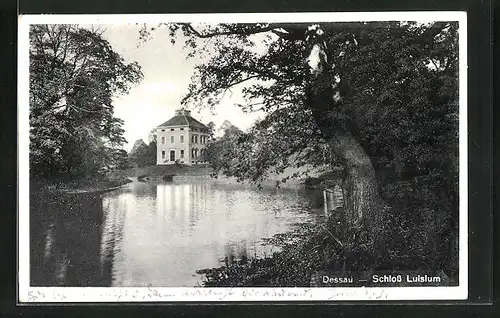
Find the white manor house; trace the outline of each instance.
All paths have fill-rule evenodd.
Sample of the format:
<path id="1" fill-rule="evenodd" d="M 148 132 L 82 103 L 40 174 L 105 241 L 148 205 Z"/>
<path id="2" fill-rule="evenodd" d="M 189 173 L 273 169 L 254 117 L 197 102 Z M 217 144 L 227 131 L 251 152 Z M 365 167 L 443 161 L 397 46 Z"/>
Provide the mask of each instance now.
<path id="1" fill-rule="evenodd" d="M 157 150 L 157 165 L 163 165 L 179 163 L 189 165 L 205 163 L 204 155 L 206 147 L 209 141 L 209 128 L 191 116 L 191 111 L 179 109 L 175 111 L 175 116 L 157 127 L 156 126 Z"/>

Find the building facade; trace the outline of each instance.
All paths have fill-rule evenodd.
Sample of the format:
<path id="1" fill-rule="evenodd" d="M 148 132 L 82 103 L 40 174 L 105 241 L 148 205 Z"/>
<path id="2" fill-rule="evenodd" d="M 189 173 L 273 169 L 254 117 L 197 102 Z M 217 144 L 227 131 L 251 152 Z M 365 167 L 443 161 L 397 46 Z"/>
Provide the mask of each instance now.
<path id="1" fill-rule="evenodd" d="M 204 157 L 205 152 L 209 139 L 209 128 L 191 116 L 191 112 L 187 110 L 176 110 L 175 116 L 157 127 L 156 126 L 157 149 L 157 165 L 175 164 L 176 162 L 181 164 L 192 165 L 206 163 Z"/>

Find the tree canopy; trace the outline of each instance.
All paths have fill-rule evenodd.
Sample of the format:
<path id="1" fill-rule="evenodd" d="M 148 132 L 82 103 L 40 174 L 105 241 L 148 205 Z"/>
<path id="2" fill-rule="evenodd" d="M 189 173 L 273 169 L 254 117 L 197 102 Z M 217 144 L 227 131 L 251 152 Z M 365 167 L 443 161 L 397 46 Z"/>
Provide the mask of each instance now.
<path id="1" fill-rule="evenodd" d="M 138 167 L 142 167 L 156 164 L 157 150 L 157 145 L 156 138 L 151 138 L 151 142 L 147 145 L 142 139 L 136 140 L 132 149 L 129 154 L 130 162 L 134 165 Z"/>
<path id="2" fill-rule="evenodd" d="M 332 60 L 341 79 L 342 107 L 336 110 L 336 120 L 352 132 L 379 167 L 396 166 L 398 171 L 408 177 L 431 173 L 436 166 L 436 157 L 443 163 L 457 162 L 458 94 L 458 22 L 438 22 L 430 24 L 391 22 L 322 23 L 328 56 Z M 226 174 L 254 180 L 265 179 L 266 169 L 252 169 L 258 161 L 262 168 L 281 170 L 289 165 L 322 164 L 335 161 L 335 154 L 330 152 L 306 100 L 307 76 L 308 66 L 305 62 L 309 49 L 305 40 L 308 24 L 225 24 L 211 25 L 175 24 L 169 26 L 174 39 L 183 33 L 185 46 L 190 49 L 189 55 L 212 52 L 208 62 L 198 65 L 183 103 L 196 107 L 215 107 L 228 89 L 239 85 L 248 103 L 240 106 L 246 111 L 263 110 L 266 115 L 238 145 L 243 148 L 234 150 L 239 156 L 238 165 L 221 169 Z M 250 152 L 248 143 L 254 144 Z"/>
<path id="3" fill-rule="evenodd" d="M 30 159 L 32 175 L 47 177 L 76 177 L 91 176 L 123 165 L 126 157 L 121 147 L 125 141 L 122 119 L 114 117 L 112 99 L 117 94 L 127 93 L 131 86 L 142 79 L 142 74 L 138 63 L 126 63 L 123 59 L 102 36 L 102 30 L 85 28 L 73 25 L 32 25 L 29 32 L 30 44 Z"/>
<path id="4" fill-rule="evenodd" d="M 289 166 L 340 164 L 346 167 L 348 202 L 347 209 L 362 216 L 373 210 L 378 214 L 389 213 L 395 229 L 385 236 L 403 242 L 418 240 L 415 244 L 426 251 L 421 253 L 427 262 L 443 262 L 450 255 L 436 245 L 449 244 L 451 228 L 456 227 L 458 183 L 458 22 L 449 21 L 424 24 L 413 22 L 362 22 L 306 24 L 281 24 L 269 23 L 212 25 L 181 23 L 168 25 L 173 40 L 182 39 L 190 57 L 199 54 L 208 56 L 196 69 L 183 103 L 193 107 L 216 107 L 228 90 L 240 87 L 247 103 L 241 106 L 244 111 L 263 111 L 265 116 L 247 132 L 235 134 L 223 141 L 225 151 L 216 151 L 222 158 L 214 164 L 216 172 L 255 182 L 263 181 L 269 171 L 278 172 Z M 382 204 L 372 205 L 379 194 L 391 210 L 384 209 Z M 378 220 L 369 227 L 383 228 Z M 392 253 L 401 253 L 401 249 L 386 248 Z M 144 28 L 142 36 L 149 32 Z M 431 255 L 442 255 L 433 259 Z"/>

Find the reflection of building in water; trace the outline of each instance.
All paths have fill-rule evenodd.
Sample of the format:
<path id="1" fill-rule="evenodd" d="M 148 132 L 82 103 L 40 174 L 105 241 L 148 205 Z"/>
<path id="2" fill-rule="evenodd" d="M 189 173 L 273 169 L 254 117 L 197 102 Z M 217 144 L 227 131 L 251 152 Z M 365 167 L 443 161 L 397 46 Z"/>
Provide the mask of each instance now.
<path id="1" fill-rule="evenodd" d="M 166 220 L 174 224 L 184 232 L 187 228 L 192 229 L 201 218 L 206 211 L 208 185 L 203 183 L 177 184 L 158 184 L 156 194 L 157 198 L 156 203 L 156 209 L 160 228 Z"/>
<path id="2" fill-rule="evenodd" d="M 332 189 L 327 189 L 323 190 L 324 200 L 324 206 L 325 216 L 327 216 L 338 208 L 343 207 L 343 193 L 341 188 L 337 185 Z"/>

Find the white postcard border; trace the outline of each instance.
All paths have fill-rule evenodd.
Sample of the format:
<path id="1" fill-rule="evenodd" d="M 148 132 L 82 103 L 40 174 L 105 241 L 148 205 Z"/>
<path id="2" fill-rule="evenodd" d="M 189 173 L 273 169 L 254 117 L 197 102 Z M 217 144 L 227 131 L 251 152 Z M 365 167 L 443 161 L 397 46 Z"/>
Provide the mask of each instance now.
<path id="1" fill-rule="evenodd" d="M 54 302 L 58 303 L 99 302 L 175 302 L 198 301 L 347 301 L 390 300 L 458 300 L 467 299 L 468 291 L 468 196 L 467 103 L 467 12 L 451 11 L 415 11 L 411 12 L 354 12 L 312 13 L 197 14 L 81 15 L 23 15 L 19 17 L 18 32 L 18 194 L 18 303 Z M 459 21 L 459 74 L 460 78 L 459 109 L 459 198 L 460 202 L 459 231 L 459 287 L 368 287 L 332 288 L 328 287 L 302 288 L 163 288 L 142 287 L 136 288 L 90 287 L 30 287 L 29 237 L 30 233 L 29 220 L 29 56 L 29 40 L 28 33 L 30 24 L 110 24 L 179 22 L 181 21 L 212 23 L 229 22 L 251 23 L 260 22 L 337 22 L 360 21 L 417 21 L 421 22 L 444 21 Z"/>

